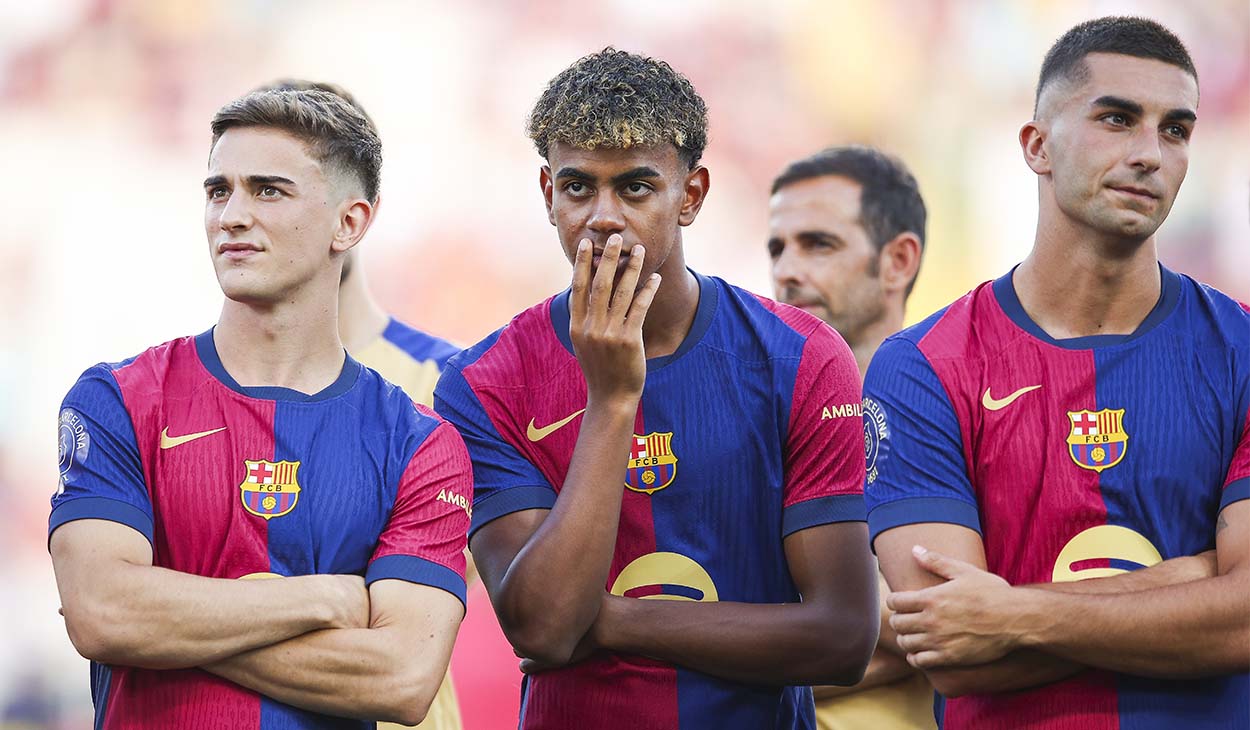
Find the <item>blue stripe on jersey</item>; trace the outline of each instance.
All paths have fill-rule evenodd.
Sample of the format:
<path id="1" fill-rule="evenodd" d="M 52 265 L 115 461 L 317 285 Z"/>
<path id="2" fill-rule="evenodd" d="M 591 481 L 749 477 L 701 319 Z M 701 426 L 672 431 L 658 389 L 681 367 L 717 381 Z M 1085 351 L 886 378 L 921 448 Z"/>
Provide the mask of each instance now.
<path id="1" fill-rule="evenodd" d="M 1250 477 L 1232 482 L 1225 487 L 1222 497 L 1220 507 L 1221 510 L 1234 502 L 1247 499 L 1250 499 Z"/>
<path id="2" fill-rule="evenodd" d="M 93 726 L 94 730 L 104 730 L 104 724 L 108 708 L 111 687 L 112 669 L 110 665 L 99 663 L 92 661 L 90 665 L 91 683 L 91 695 L 94 708 L 94 715 Z"/>
<path id="3" fill-rule="evenodd" d="M 527 509 L 550 509 L 554 507 L 557 495 L 550 486 L 531 486 L 510 488 L 489 496 L 479 502 L 475 501 L 471 527 L 469 533 L 470 538 L 481 527 L 500 516 Z"/>
<path id="4" fill-rule="evenodd" d="M 419 330 L 404 323 L 392 316 L 382 334 L 384 339 L 419 361 L 434 361 L 441 371 L 450 358 L 459 352 L 461 349 L 447 341 Z"/>
<path id="5" fill-rule="evenodd" d="M 259 727 L 265 730 L 376 730 L 376 722 L 336 717 L 311 713 L 291 706 L 262 695 Z"/>
<path id="6" fill-rule="evenodd" d="M 866 508 L 864 498 L 859 495 L 831 495 L 796 503 L 785 509 L 783 517 L 782 533 L 783 537 L 808 527 L 839 522 L 866 520 Z"/>
<path id="7" fill-rule="evenodd" d="M 311 395 L 289 388 L 274 386 L 242 386 L 228 373 L 221 361 L 215 345 L 212 329 L 195 337 L 196 351 L 202 363 L 220 382 L 235 391 L 253 398 L 281 401 L 310 402 L 322 401 L 342 395 L 351 389 L 364 368 L 344 351 L 345 359 L 341 372 L 334 382 L 319 392 Z"/>
<path id="8" fill-rule="evenodd" d="M 370 564 L 364 577 L 367 585 L 379 580 L 396 579 L 440 588 L 456 596 L 462 603 L 466 603 L 466 587 L 464 579 L 453 570 L 434 562 L 415 556 L 393 554 L 376 559 Z"/>
<path id="9" fill-rule="evenodd" d="M 103 519 L 113 521 L 130 527 L 144 535 L 151 544 L 153 540 L 153 522 L 152 517 L 140 509 L 126 502 L 105 497 L 83 497 L 62 504 L 50 515 L 49 536 L 61 525 L 79 519 Z"/>
<path id="10" fill-rule="evenodd" d="M 959 499 L 943 497 L 920 497 L 885 503 L 873 509 L 870 522 L 873 539 L 882 532 L 902 525 L 915 524 L 917 514 L 925 515 L 925 522 L 946 523 L 963 526 L 982 535 L 979 512 L 976 506 Z"/>

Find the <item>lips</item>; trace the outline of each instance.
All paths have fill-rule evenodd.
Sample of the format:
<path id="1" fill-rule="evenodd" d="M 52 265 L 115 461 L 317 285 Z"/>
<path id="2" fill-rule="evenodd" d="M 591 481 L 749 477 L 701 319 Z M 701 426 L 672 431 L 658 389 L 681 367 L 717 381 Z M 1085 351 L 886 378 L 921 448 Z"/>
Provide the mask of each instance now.
<path id="1" fill-rule="evenodd" d="M 1111 189 L 1131 196 L 1145 200 L 1157 200 L 1160 196 L 1147 189 L 1134 186 L 1126 186 L 1112 185 Z"/>
<path id="2" fill-rule="evenodd" d="M 249 242 L 225 242 L 218 244 L 217 249 L 219 255 L 229 260 L 236 261 L 245 259 L 263 250 L 259 245 Z"/>

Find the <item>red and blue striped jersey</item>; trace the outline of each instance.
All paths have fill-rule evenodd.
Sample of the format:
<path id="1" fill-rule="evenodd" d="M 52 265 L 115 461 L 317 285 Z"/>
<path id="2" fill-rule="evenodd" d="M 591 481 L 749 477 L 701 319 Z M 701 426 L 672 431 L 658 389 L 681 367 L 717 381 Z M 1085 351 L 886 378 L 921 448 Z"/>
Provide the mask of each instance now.
<path id="1" fill-rule="evenodd" d="M 752 295 L 716 279 L 699 276 L 700 299 L 691 330 L 674 354 L 649 360 L 628 461 L 622 474 L 623 501 L 616 546 L 605 589 L 623 597 L 773 603 L 800 601 L 786 563 L 782 541 L 793 532 L 821 524 L 864 519 L 859 377 L 853 357 L 842 339 L 819 320 L 799 310 Z M 473 530 L 511 512 L 553 506 L 564 482 L 578 434 L 577 417 L 586 406 L 587 388 L 569 338 L 568 291 L 519 314 L 507 326 L 451 360 L 435 392 L 436 409 L 461 431 L 473 460 L 475 483 Z M 523 688 L 520 727 L 526 730 L 584 727 L 602 730 L 747 727 L 761 729 L 814 727 L 810 688 L 749 686 L 639 656 L 601 653 L 578 665 L 528 677 Z"/>
<path id="2" fill-rule="evenodd" d="M 348 357 L 336 382 L 313 396 L 280 387 L 241 387 L 222 367 L 211 332 L 171 341 L 118 364 L 100 364 L 87 370 L 65 397 L 60 417 L 60 487 L 53 498 L 49 533 L 73 519 L 105 519 L 128 525 L 151 541 L 154 565 L 201 576 L 228 579 L 267 574 L 290 576 L 323 573 L 364 575 L 368 584 L 381 579 L 398 579 L 442 588 L 465 600 L 464 555 L 472 486 L 468 453 L 454 428 L 375 373 Z M 369 723 L 329 717 L 295 709 L 197 669 L 162 671 L 92 664 L 92 688 L 97 728 L 252 728 L 267 730 L 374 727 Z M 240 622 L 264 618 L 241 615 Z"/>
<path id="3" fill-rule="evenodd" d="M 1101 577 L 1212 549 L 1219 510 L 1250 495 L 1250 310 L 1221 293 L 1161 267 L 1162 291 L 1157 304 L 1134 333 L 1055 340 L 1028 318 L 1015 293 L 1011 273 L 981 286 L 923 322 L 888 339 L 873 359 L 865 383 L 865 427 L 869 452 L 866 496 L 871 534 L 913 523 L 946 522 L 965 526 L 981 534 L 989 570 L 1017 585 Z M 947 728 L 1063 728 L 1140 730 L 1250 728 L 1250 674 L 1191 680 L 1162 680 L 1091 670 L 1054 684 L 1024 692 L 960 697 L 938 704 L 938 720 Z"/>

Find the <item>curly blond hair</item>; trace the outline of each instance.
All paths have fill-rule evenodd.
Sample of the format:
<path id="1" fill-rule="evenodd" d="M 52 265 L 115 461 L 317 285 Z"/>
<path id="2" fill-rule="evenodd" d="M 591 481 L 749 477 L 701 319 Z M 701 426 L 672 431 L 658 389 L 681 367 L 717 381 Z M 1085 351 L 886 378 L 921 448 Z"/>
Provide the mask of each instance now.
<path id="1" fill-rule="evenodd" d="M 707 106 L 688 80 L 664 61 L 609 48 L 581 58 L 550 81 L 530 114 L 526 130 L 540 154 L 546 159 L 551 144 L 559 142 L 583 149 L 625 148 L 671 143 L 693 170 L 707 144 Z"/>

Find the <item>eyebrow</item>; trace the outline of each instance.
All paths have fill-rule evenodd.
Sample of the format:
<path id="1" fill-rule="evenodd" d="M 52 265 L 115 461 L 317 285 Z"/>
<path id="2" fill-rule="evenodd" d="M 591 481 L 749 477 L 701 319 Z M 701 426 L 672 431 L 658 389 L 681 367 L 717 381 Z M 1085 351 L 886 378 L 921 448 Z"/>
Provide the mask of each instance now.
<path id="1" fill-rule="evenodd" d="M 611 178 L 610 182 L 615 185 L 628 181 L 647 178 L 656 178 L 661 177 L 659 172 L 648 166 L 639 166 Z M 563 167 L 554 175 L 558 179 L 569 178 L 591 182 L 595 180 L 593 176 L 577 168 L 571 167 Z"/>
<path id="2" fill-rule="evenodd" d="M 251 175 L 244 178 L 245 182 L 251 186 L 275 185 L 278 184 L 282 185 L 295 186 L 295 182 L 285 177 L 274 175 Z M 218 186 L 226 183 L 226 178 L 223 176 L 213 176 L 206 179 L 203 184 L 205 188 Z"/>
<path id="3" fill-rule="evenodd" d="M 1092 102 L 1095 107 L 1118 109 L 1139 116 L 1144 113 L 1144 108 L 1136 102 L 1111 95 L 1105 95 Z M 1165 113 L 1163 121 L 1196 121 L 1196 112 L 1186 108 L 1175 108 Z"/>

